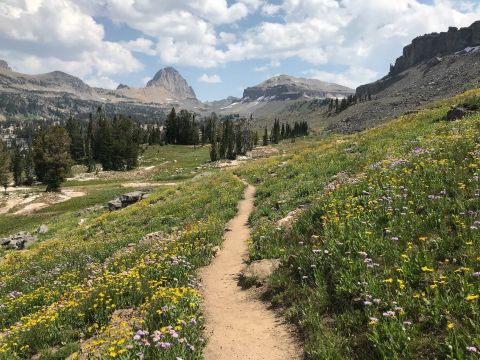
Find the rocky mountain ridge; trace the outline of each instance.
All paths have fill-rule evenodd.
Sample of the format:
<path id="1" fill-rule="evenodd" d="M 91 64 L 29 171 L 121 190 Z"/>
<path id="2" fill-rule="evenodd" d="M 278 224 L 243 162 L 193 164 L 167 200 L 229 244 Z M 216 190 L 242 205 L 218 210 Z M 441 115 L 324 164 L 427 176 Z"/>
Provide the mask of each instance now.
<path id="1" fill-rule="evenodd" d="M 404 47 L 402 56 L 397 58 L 389 73 L 383 78 L 373 83 L 360 86 L 356 90 L 357 95 L 374 95 L 380 92 L 402 78 L 402 73 L 411 68 L 422 63 L 428 63 L 432 66 L 436 65 L 442 61 L 442 57 L 453 55 L 464 55 L 478 51 L 480 48 L 480 20 L 467 27 L 459 29 L 455 27 L 450 27 L 447 32 L 433 33 L 424 35 L 413 39 L 412 43 Z"/>
<path id="2" fill-rule="evenodd" d="M 198 102 L 192 88 L 188 84 L 186 80 L 173 67 L 160 70 L 144 88 L 134 88 L 121 84 L 114 90 L 91 87 L 79 78 L 60 71 L 55 71 L 43 74 L 35 75 L 24 74 L 14 71 L 5 60 L 0 60 L 0 118 L 23 118 L 33 116 L 37 118 L 62 118 L 72 112 L 77 113 L 81 116 L 87 114 L 101 105 L 114 112 L 122 112 L 142 118 L 147 118 L 156 113 L 162 119 L 164 112 L 164 108 L 170 107 L 171 103 L 191 108 Z"/>
<path id="3" fill-rule="evenodd" d="M 356 94 L 360 96 L 368 94 L 372 95 L 373 101 L 354 105 L 334 117 L 329 129 L 348 133 L 359 131 L 421 107 L 433 100 L 438 100 L 453 96 L 464 91 L 480 86 L 480 73 L 478 69 L 480 62 L 480 20 L 463 29 L 451 28 L 446 32 L 430 34 L 418 37 L 403 49 L 403 55 L 397 59 L 390 72 L 383 78 L 375 82 L 361 86 L 356 89 Z"/>
<path id="4" fill-rule="evenodd" d="M 279 75 L 266 80 L 258 85 L 246 88 L 243 93 L 242 101 L 249 101 L 294 100 L 304 98 L 325 98 L 329 97 L 334 98 L 338 97 L 341 98 L 353 94 L 354 90 L 338 84 L 329 83 L 314 79 L 300 78 L 287 75 Z"/>

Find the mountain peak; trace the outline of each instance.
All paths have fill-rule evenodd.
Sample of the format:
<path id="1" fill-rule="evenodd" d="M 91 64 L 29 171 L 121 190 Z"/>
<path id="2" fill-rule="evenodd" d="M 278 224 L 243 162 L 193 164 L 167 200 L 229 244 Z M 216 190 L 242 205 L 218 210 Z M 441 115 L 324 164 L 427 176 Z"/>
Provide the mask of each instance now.
<path id="1" fill-rule="evenodd" d="M 188 83 L 175 68 L 171 67 L 165 67 L 157 72 L 151 80 L 147 82 L 146 87 L 162 87 L 169 91 L 172 95 L 180 99 L 186 99 L 191 98 L 196 99 L 195 93 Z"/>
<path id="2" fill-rule="evenodd" d="M 315 79 L 311 79 L 295 77 L 290 75 L 282 74 L 268 79 L 264 81 L 256 86 L 245 89 L 243 99 L 256 100 L 260 99 L 265 100 L 280 100 L 304 98 L 314 98 L 343 97 L 351 94 L 355 91 L 347 87 L 336 84 L 328 83 Z"/>
<path id="3" fill-rule="evenodd" d="M 9 66 L 7 62 L 1 59 L 0 60 L 0 69 L 9 71 L 13 71 L 13 69 Z"/>

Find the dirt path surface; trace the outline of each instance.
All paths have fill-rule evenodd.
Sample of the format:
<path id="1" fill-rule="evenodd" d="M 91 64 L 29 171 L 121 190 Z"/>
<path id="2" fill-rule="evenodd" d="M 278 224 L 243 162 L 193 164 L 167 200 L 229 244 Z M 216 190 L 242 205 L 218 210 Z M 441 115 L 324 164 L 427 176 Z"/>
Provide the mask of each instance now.
<path id="1" fill-rule="evenodd" d="M 245 267 L 244 260 L 247 256 L 247 241 L 250 236 L 250 229 L 247 224 L 248 218 L 253 208 L 253 203 L 255 195 L 255 187 L 248 185 L 244 194 L 244 199 L 239 202 L 237 216 L 231 220 L 227 226 L 231 231 L 225 232 L 225 241 L 222 250 L 209 266 L 205 267 L 201 273 L 203 287 L 206 322 L 207 345 L 204 354 L 206 360 L 279 360 L 302 359 L 302 353 L 291 331 L 275 313 L 267 309 L 266 305 L 250 293 L 238 287 L 238 275 Z"/>

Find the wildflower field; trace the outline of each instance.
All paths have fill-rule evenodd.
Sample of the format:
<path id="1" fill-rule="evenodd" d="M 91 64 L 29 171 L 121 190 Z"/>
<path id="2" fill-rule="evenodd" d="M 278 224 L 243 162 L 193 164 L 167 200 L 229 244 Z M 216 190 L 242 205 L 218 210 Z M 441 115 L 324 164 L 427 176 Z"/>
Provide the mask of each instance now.
<path id="1" fill-rule="evenodd" d="M 174 188 L 156 190 L 150 197 L 121 211 L 101 214 L 88 220 L 84 225 L 75 227 L 22 252 L 11 252 L 0 259 L 0 359 L 65 359 L 113 358 L 118 359 L 201 359 L 204 342 L 202 336 L 202 317 L 199 309 L 200 297 L 196 280 L 195 269 L 208 263 L 214 252 L 214 247 L 221 244 L 225 223 L 236 214 L 236 206 L 245 185 L 229 173 L 219 173 L 193 181 L 188 181 Z"/>
<path id="2" fill-rule="evenodd" d="M 424 110 L 406 115 L 387 124 L 356 135 L 337 136 L 298 148 L 294 154 L 270 159 L 247 166 L 236 171 L 257 185 L 256 209 L 250 218 L 254 228 L 250 248 L 250 259 L 279 258 L 283 264 L 269 281 L 269 296 L 275 304 L 285 307 L 285 314 L 298 325 L 305 342 L 306 358 L 313 359 L 461 359 L 478 358 L 480 350 L 480 114 L 474 114 L 454 123 L 444 120 L 450 105 L 460 103 L 479 104 L 480 91 L 474 90 Z M 278 222 L 293 210 L 297 210 L 292 227 L 280 226 Z"/>

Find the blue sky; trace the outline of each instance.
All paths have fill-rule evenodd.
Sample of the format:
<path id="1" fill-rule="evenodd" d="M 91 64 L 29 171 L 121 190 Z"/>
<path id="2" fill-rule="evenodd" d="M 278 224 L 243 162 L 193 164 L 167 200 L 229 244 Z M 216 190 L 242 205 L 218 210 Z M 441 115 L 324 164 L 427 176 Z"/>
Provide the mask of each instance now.
<path id="1" fill-rule="evenodd" d="M 0 3 L 0 56 L 19 72 L 32 73 L 62 70 L 78 76 L 91 85 L 113 88 L 120 83 L 141 87 L 162 67 L 171 66 L 177 68 L 194 89 L 200 100 L 216 100 L 230 95 L 241 96 L 243 89 L 278 74 L 310 77 L 354 87 L 381 77 L 388 71 L 389 64 L 401 54 L 402 47 L 410 42 L 413 37 L 435 31 L 446 31 L 449 26 L 467 26 L 480 18 L 479 0 L 221 0 L 138 0 L 126 1 L 104 0 L 5 0 Z"/>

